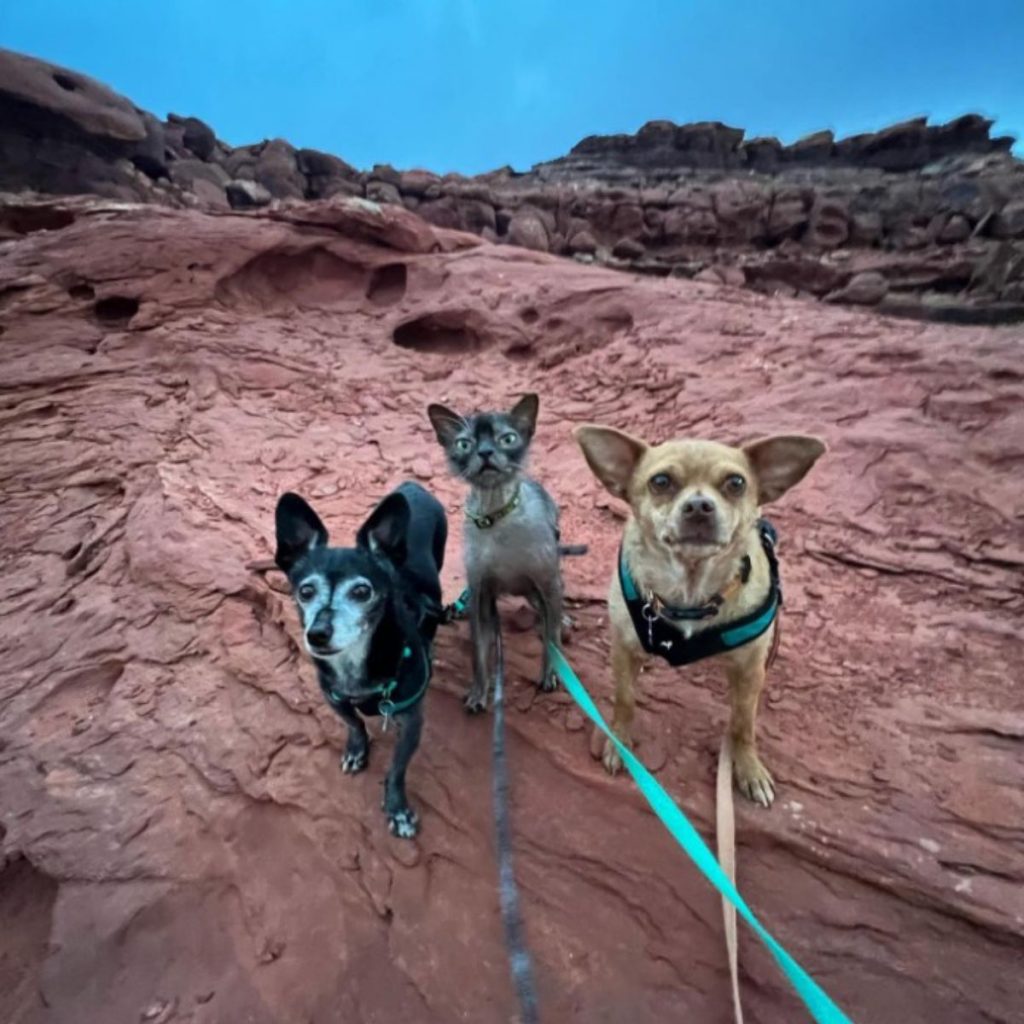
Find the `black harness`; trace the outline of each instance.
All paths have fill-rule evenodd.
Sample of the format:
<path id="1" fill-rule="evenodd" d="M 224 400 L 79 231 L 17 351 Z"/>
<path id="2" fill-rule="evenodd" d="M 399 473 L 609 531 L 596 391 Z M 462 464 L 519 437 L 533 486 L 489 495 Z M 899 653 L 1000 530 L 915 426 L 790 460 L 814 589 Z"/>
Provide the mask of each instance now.
<path id="1" fill-rule="evenodd" d="M 686 665 L 738 648 L 760 637 L 773 625 L 783 602 L 778 562 L 775 552 L 777 532 L 769 520 L 761 519 L 757 524 L 762 546 L 770 566 L 770 587 L 764 602 L 754 611 L 741 619 L 704 630 L 688 638 L 669 623 L 684 621 L 699 621 L 715 616 L 721 608 L 722 600 L 719 596 L 700 607 L 682 609 L 655 605 L 640 594 L 626 564 L 621 547 L 619 555 L 619 579 L 622 592 L 639 640 L 647 653 L 661 657 L 674 667 Z M 749 559 L 745 559 L 741 571 L 741 580 L 745 584 L 750 572 Z"/>
<path id="2" fill-rule="evenodd" d="M 423 699 L 432 677 L 433 653 L 433 640 L 438 624 L 446 620 L 448 609 L 431 600 L 426 600 L 420 614 L 419 632 L 423 653 L 421 658 L 416 658 L 412 646 L 403 646 L 394 675 L 385 682 L 372 687 L 357 697 L 346 696 L 333 689 L 329 682 L 318 672 L 321 689 L 328 702 L 336 709 L 347 703 L 356 706 L 363 715 L 384 717 L 384 730 L 394 715 L 409 709 Z"/>

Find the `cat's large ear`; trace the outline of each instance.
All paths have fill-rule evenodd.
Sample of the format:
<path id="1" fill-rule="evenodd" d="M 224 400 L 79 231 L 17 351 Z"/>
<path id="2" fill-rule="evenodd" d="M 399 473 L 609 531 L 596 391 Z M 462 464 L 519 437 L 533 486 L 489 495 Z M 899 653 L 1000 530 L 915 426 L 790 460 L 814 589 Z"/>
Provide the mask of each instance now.
<path id="1" fill-rule="evenodd" d="M 539 396 L 534 393 L 528 393 L 519 400 L 509 413 L 509 417 L 521 435 L 528 439 L 532 437 L 535 431 L 539 407 Z"/>
<path id="2" fill-rule="evenodd" d="M 279 500 L 275 515 L 277 548 L 274 561 L 286 575 L 301 557 L 314 548 L 326 545 L 328 538 L 328 532 L 312 508 L 297 494 L 288 491 Z"/>
<path id="3" fill-rule="evenodd" d="M 428 406 L 427 413 L 438 441 L 443 447 L 448 448 L 465 427 L 465 420 L 456 412 L 443 405 L 434 403 Z"/>

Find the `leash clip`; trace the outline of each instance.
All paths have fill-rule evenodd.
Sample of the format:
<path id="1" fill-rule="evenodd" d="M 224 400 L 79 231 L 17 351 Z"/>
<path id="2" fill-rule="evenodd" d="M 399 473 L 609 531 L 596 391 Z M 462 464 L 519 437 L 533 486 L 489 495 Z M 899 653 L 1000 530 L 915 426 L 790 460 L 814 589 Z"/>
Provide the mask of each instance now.
<path id="1" fill-rule="evenodd" d="M 382 734 L 387 732 L 390 722 L 394 712 L 395 703 L 388 698 L 379 702 L 378 709 L 383 718 L 382 730 Z"/>

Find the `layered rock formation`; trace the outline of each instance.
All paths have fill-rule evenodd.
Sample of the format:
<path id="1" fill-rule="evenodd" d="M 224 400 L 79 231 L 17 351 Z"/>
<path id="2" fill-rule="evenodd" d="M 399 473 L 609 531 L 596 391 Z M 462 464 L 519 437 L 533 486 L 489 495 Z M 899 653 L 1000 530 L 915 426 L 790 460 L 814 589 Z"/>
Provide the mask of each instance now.
<path id="1" fill-rule="evenodd" d="M 1019 331 L 903 322 L 700 282 L 642 279 L 433 227 L 406 210 L 361 199 L 287 200 L 253 213 L 176 209 L 91 198 L 42 201 L 0 197 L 0 488 L 0 910 L 0 1020 L 14 1024 L 384 1022 L 507 1024 L 514 1009 L 500 924 L 492 840 L 489 716 L 468 720 L 460 705 L 470 668 L 465 626 L 441 631 L 423 745 L 408 778 L 424 827 L 414 844 L 388 837 L 378 805 L 393 738 L 377 734 L 368 773 L 350 779 L 337 768 L 344 732 L 317 691 L 282 578 L 245 569 L 271 553 L 274 501 L 288 487 L 307 495 L 342 541 L 388 487 L 409 475 L 428 482 L 452 512 L 446 594 L 460 590 L 461 488 L 449 479 L 424 412 L 431 400 L 467 407 L 507 403 L 527 388 L 543 395 L 533 468 L 564 506 L 564 536 L 591 549 L 565 565 L 575 627 L 568 655 L 604 709 L 611 703 L 605 599 L 623 516 L 596 484 L 569 436 L 580 419 L 605 421 L 655 439 L 687 433 L 730 440 L 771 431 L 821 431 L 832 450 L 803 484 L 770 511 L 780 531 L 787 599 L 782 644 L 759 721 L 762 751 L 780 786 L 770 813 L 738 801 L 739 886 L 766 923 L 859 1024 L 1014 1024 L 1024 1003 L 1024 729 L 1017 680 L 1022 654 L 1024 392 Z M 537 694 L 538 643 L 510 615 L 506 645 L 516 858 L 545 1021 L 621 1024 L 732 1020 L 718 900 L 623 778 L 611 780 L 591 757 L 582 718 L 564 692 Z M 727 714 L 723 680 L 707 666 L 683 673 L 655 667 L 642 678 L 637 752 L 708 836 L 713 828 L 714 759 Z M 804 1019 L 770 956 L 741 925 L 742 981 L 749 1019 L 774 1024 Z"/>
<path id="2" fill-rule="evenodd" d="M 771 137 L 745 140 L 743 131 L 717 123 L 681 125 L 652 121 L 634 134 L 584 138 L 568 155 L 522 174 L 506 169 L 473 178 L 380 166 L 359 172 L 334 155 L 294 147 L 279 139 L 231 149 L 198 119 L 172 115 L 163 123 L 90 78 L 6 51 L 0 51 L 0 187 L 62 193 L 93 192 L 104 196 L 215 209 L 258 208 L 278 199 L 319 199 L 345 194 L 405 206 L 437 226 L 470 231 L 484 238 L 637 272 L 692 277 L 779 294 L 812 296 L 931 320 L 1004 322 L 1024 319 L 1024 165 L 1010 154 L 1011 139 L 990 137 L 991 121 L 972 114 L 938 126 L 919 118 L 875 133 L 837 140 L 822 131 L 786 147 Z"/>

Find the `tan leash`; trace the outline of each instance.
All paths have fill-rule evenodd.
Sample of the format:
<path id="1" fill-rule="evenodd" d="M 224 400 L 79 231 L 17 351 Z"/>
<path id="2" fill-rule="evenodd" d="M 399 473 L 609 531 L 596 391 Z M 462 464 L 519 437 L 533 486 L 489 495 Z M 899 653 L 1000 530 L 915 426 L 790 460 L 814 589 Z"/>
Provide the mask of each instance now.
<path id="1" fill-rule="evenodd" d="M 719 864 L 735 888 L 736 882 L 735 816 L 733 797 L 733 773 L 732 740 L 730 733 L 726 730 L 721 744 L 718 762 L 716 784 L 716 835 Z M 744 1024 L 740 995 L 738 973 L 738 948 L 736 908 L 728 899 L 722 896 L 723 919 L 731 983 L 735 1024 Z M 766 663 L 766 671 L 771 667 L 777 655 L 781 636 L 781 613 L 776 620 L 774 632 Z"/>
<path id="2" fill-rule="evenodd" d="M 718 857 L 720 866 L 734 886 L 736 881 L 735 834 L 735 820 L 733 798 L 732 740 L 728 730 L 723 737 L 719 755 L 716 785 L 716 832 Z M 740 996 L 738 972 L 738 949 L 736 908 L 724 895 L 722 901 L 724 927 L 731 983 L 735 1024 L 743 1024 L 743 1015 Z"/>

